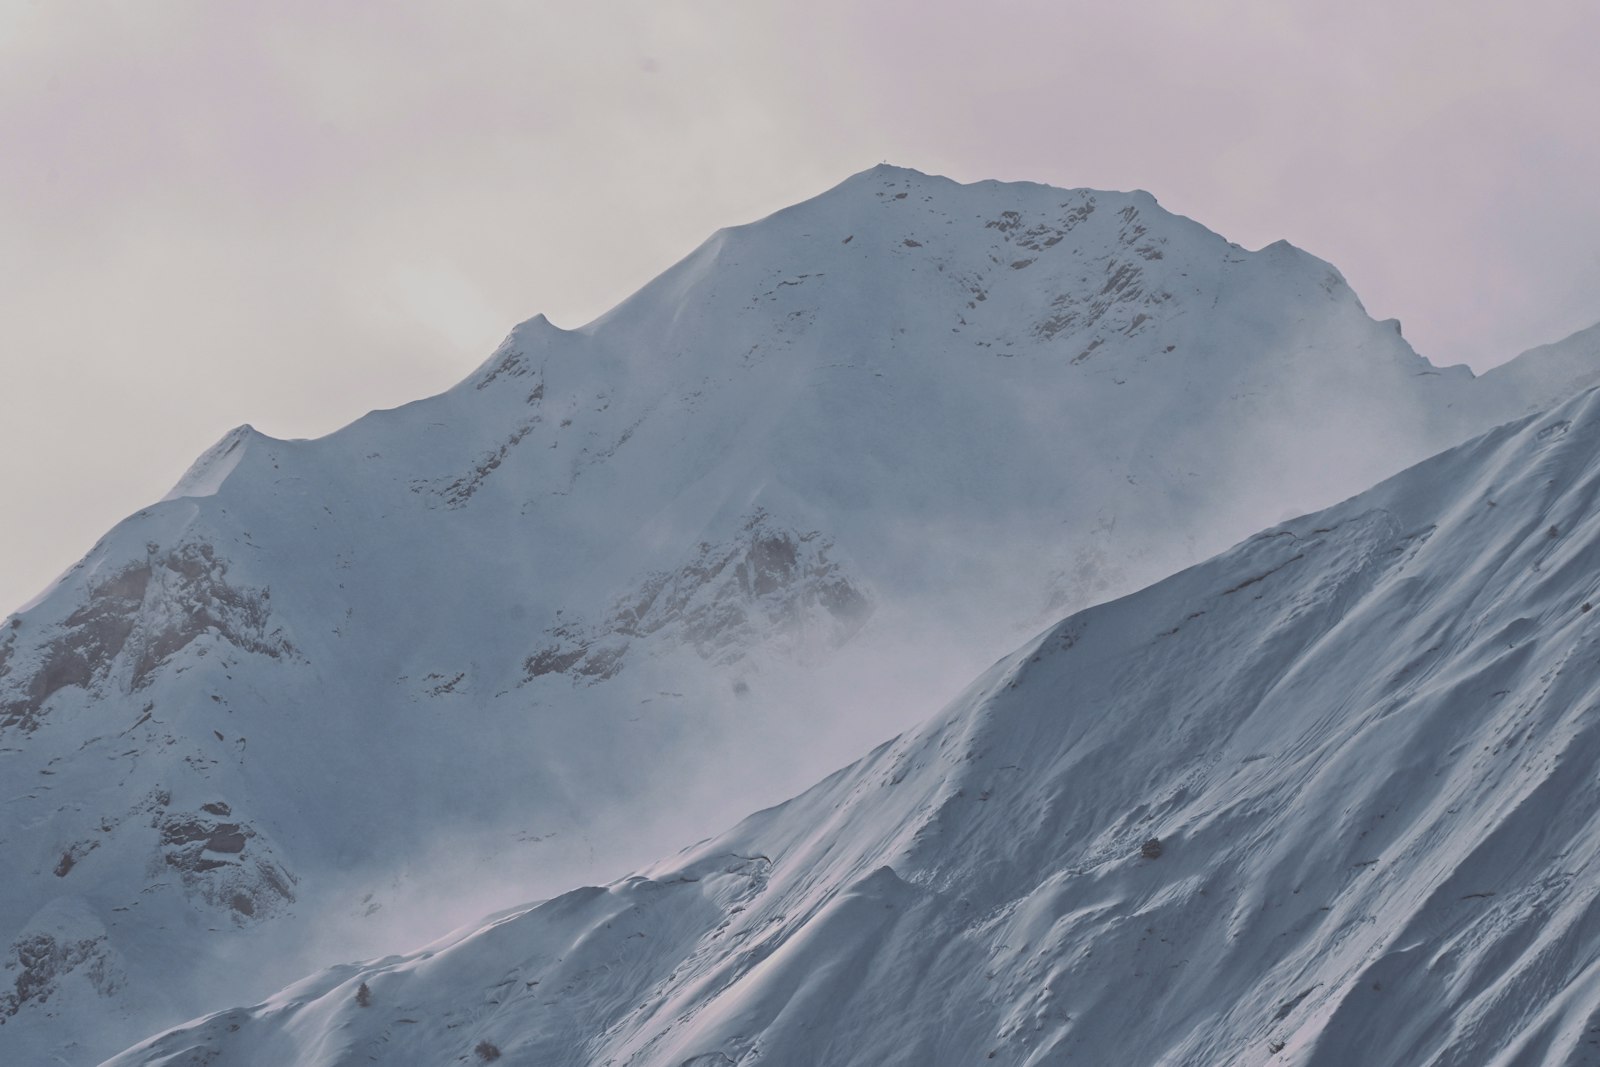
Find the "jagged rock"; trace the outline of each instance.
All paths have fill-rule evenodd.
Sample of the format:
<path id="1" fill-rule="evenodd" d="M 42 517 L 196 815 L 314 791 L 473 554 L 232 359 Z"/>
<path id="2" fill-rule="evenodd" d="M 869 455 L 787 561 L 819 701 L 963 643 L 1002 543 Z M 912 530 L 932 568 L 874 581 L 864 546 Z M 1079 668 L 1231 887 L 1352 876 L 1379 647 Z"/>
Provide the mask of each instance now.
<path id="1" fill-rule="evenodd" d="M 622 669 L 633 639 L 659 638 L 671 645 L 686 645 L 709 662 L 728 667 L 763 645 L 786 646 L 797 651 L 833 648 L 849 640 L 872 614 L 872 600 L 860 579 L 852 577 L 833 556 L 833 543 L 818 531 L 799 532 L 776 521 L 763 510 L 745 519 L 737 536 L 717 545 L 701 542 L 693 559 L 676 570 L 649 575 L 635 592 L 617 599 L 608 617 L 596 624 L 566 623 L 547 631 L 548 644 L 527 658 L 525 669 L 528 680 L 548 674 L 565 674 L 592 682 L 608 679 Z"/>
<path id="2" fill-rule="evenodd" d="M 269 590 L 234 586 L 227 581 L 228 565 L 208 543 L 186 543 L 166 552 L 122 566 L 107 577 L 88 584 L 82 602 L 34 649 L 29 671 L 13 661 L 10 646 L 0 648 L 0 732 L 13 728 L 27 733 L 37 728 L 45 705 L 55 693 L 70 686 L 88 689 L 120 681 L 125 693 L 145 688 L 155 671 L 206 632 L 241 650 L 276 659 L 295 652 L 285 635 L 271 623 Z"/>

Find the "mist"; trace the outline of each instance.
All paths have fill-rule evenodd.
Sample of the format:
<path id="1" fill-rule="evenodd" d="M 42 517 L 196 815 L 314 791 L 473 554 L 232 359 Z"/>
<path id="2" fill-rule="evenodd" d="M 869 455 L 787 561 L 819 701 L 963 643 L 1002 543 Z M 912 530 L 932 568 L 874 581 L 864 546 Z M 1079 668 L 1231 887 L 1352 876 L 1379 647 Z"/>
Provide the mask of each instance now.
<path id="1" fill-rule="evenodd" d="M 485 3 L 468 16 L 417 2 L 337 10 L 298 2 L 251 10 L 175 2 L 129 9 L 71 4 L 0 4 L 0 281 L 0 490 L 14 519 L 0 528 L 0 611 L 26 603 L 115 522 L 162 495 L 198 452 L 242 422 L 283 438 L 325 434 L 365 412 L 440 391 L 467 373 L 510 325 L 542 310 L 568 328 L 600 316 L 719 227 L 760 217 L 881 159 L 965 179 L 1028 179 L 1065 187 L 1142 188 L 1250 248 L 1284 237 L 1338 264 L 1379 318 L 1399 316 L 1425 356 L 1481 370 L 1600 320 L 1592 126 L 1600 79 L 1585 51 L 1600 32 L 1592 7 L 1546 0 L 1511 8 L 1489 4 L 1141 4 L 1137 9 L 1015 0 L 986 9 L 898 2 L 742 5 L 621 0 L 569 8 Z"/>
<path id="2" fill-rule="evenodd" d="M 258 998 L 307 971 L 420 946 L 503 910 L 638 871 L 793 794 L 939 710 L 996 659 L 1069 613 L 1138 590 L 1286 518 L 1333 502 L 1553 395 L 1539 361 L 1504 389 L 1423 361 L 1395 324 L 1375 321 L 1330 265 L 1281 244 L 1253 254 L 1140 196 L 1078 194 L 1029 184 L 972 186 L 883 167 L 756 225 L 725 231 L 585 331 L 528 320 L 471 376 L 444 392 L 307 442 L 242 432 L 172 494 L 114 529 L 4 637 L 18 705 L 51 721 L 23 753 L 52 781 L 28 795 L 19 825 L 49 825 L 45 856 L 118 818 L 139 830 L 95 853 L 97 902 L 152 890 L 147 913 L 223 935 L 125 963 L 171 998 L 171 1019 Z M 287 872 L 291 889 L 273 898 L 241 863 L 220 891 L 150 840 L 212 808 L 251 832 L 249 849 Z M 127 622 L 126 648 L 174 650 L 157 674 L 136 674 L 119 644 L 83 683 L 47 694 L 50 668 L 103 644 L 102 621 Z M 140 566 L 149 581 L 131 604 L 104 590 Z M 131 754 L 134 768 L 112 782 L 97 763 Z M 186 950 L 201 958 L 176 978 L 157 973 Z M 840 587 L 871 611 L 836 612 Z"/>

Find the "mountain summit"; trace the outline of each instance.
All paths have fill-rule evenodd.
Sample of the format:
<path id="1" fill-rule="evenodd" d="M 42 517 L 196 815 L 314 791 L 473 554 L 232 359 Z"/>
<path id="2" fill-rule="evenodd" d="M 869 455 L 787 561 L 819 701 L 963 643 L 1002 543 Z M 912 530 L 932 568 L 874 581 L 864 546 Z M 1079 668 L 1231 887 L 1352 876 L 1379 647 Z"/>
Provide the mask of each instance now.
<path id="1" fill-rule="evenodd" d="M 725 813 L 779 800 L 912 719 L 1048 620 L 1151 582 L 1285 516 L 1346 497 L 1407 464 L 1560 395 L 1588 360 L 1584 337 L 1481 378 L 1418 357 L 1393 324 L 1373 321 L 1333 267 L 1282 242 L 1250 253 L 1139 194 L 948 180 L 879 167 L 761 222 L 725 230 L 607 315 L 576 331 L 532 318 L 456 388 L 312 441 L 279 441 L 242 426 L 205 454 L 165 499 L 122 522 L 0 635 L 0 773 L 13 783 L 0 833 L 0 942 L 14 987 L 0 998 L 0 1057 L 88 1062 L 145 1032 L 336 959 L 581 881 L 603 879 L 715 828 Z"/>

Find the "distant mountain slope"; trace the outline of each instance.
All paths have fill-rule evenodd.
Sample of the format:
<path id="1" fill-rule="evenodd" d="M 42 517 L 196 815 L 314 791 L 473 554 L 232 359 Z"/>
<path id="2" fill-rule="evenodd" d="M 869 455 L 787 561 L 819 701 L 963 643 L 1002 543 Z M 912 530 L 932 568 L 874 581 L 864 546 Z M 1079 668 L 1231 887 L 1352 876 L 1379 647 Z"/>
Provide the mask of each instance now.
<path id="1" fill-rule="evenodd" d="M 1595 381 L 1595 367 L 1600 366 L 1600 323 L 1554 343 L 1540 346 L 1488 371 L 1479 379 L 1485 401 L 1500 407 L 1510 402 L 1523 404 L 1525 410 L 1519 414 L 1530 414 L 1548 405 L 1548 397 L 1574 395 Z"/>
<path id="2" fill-rule="evenodd" d="M 277 441 L 243 426 L 209 450 L 167 498 L 118 525 L 62 580 L 0 631 L 0 834 L 1 1059 L 84 1061 L 227 998 L 245 1000 L 319 964 L 583 880 L 600 880 L 714 828 L 726 812 L 773 802 L 906 724 L 1044 621 L 1154 580 L 1288 514 L 1327 503 L 1568 388 L 1584 357 L 1533 355 L 1492 380 L 1423 361 L 1389 323 L 1373 322 L 1332 266 L 1282 243 L 1250 253 L 1139 194 L 949 181 L 885 166 L 753 225 L 726 230 L 602 319 L 574 332 L 531 319 L 457 388 L 312 441 Z"/>
<path id="3" fill-rule="evenodd" d="M 326 971 L 253 1008 L 227 1011 L 161 1036 L 111 1061 L 109 1067 L 474 1062 L 670 1065 L 1128 1064 L 1481 1065 L 1600 1063 L 1600 665 L 1600 391 L 1490 433 L 1329 510 L 1286 523 L 1148 589 L 1068 618 L 996 665 L 942 713 L 796 798 L 637 876 L 509 913 L 420 953 Z"/>

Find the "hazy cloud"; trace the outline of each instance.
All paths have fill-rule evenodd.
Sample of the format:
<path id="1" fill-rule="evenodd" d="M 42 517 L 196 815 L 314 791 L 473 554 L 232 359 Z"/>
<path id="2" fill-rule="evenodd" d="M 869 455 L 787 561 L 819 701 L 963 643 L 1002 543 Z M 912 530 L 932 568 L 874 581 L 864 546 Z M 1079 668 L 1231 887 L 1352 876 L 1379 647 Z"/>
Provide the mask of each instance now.
<path id="1" fill-rule="evenodd" d="M 751 220 L 883 159 L 968 180 L 990 177 L 1151 190 L 1166 204 L 1253 248 L 1282 236 L 1338 264 L 1377 317 L 1398 315 L 1424 355 L 1481 368 L 1600 319 L 1600 201 L 1593 196 L 1600 75 L 1586 52 L 1600 36 L 1600 9 L 1583 4 L 1178 2 L 1120 5 L 1009 0 L 986 5 L 828 0 L 761 5 L 664 0 L 583 4 L 0 3 L 0 484 L 8 520 L 0 530 L 0 604 L 17 606 L 120 516 L 161 495 L 198 451 L 240 421 L 284 437 L 323 433 L 362 413 L 447 387 L 483 358 L 510 325 L 541 310 L 566 327 L 596 316 L 722 225 Z"/>

